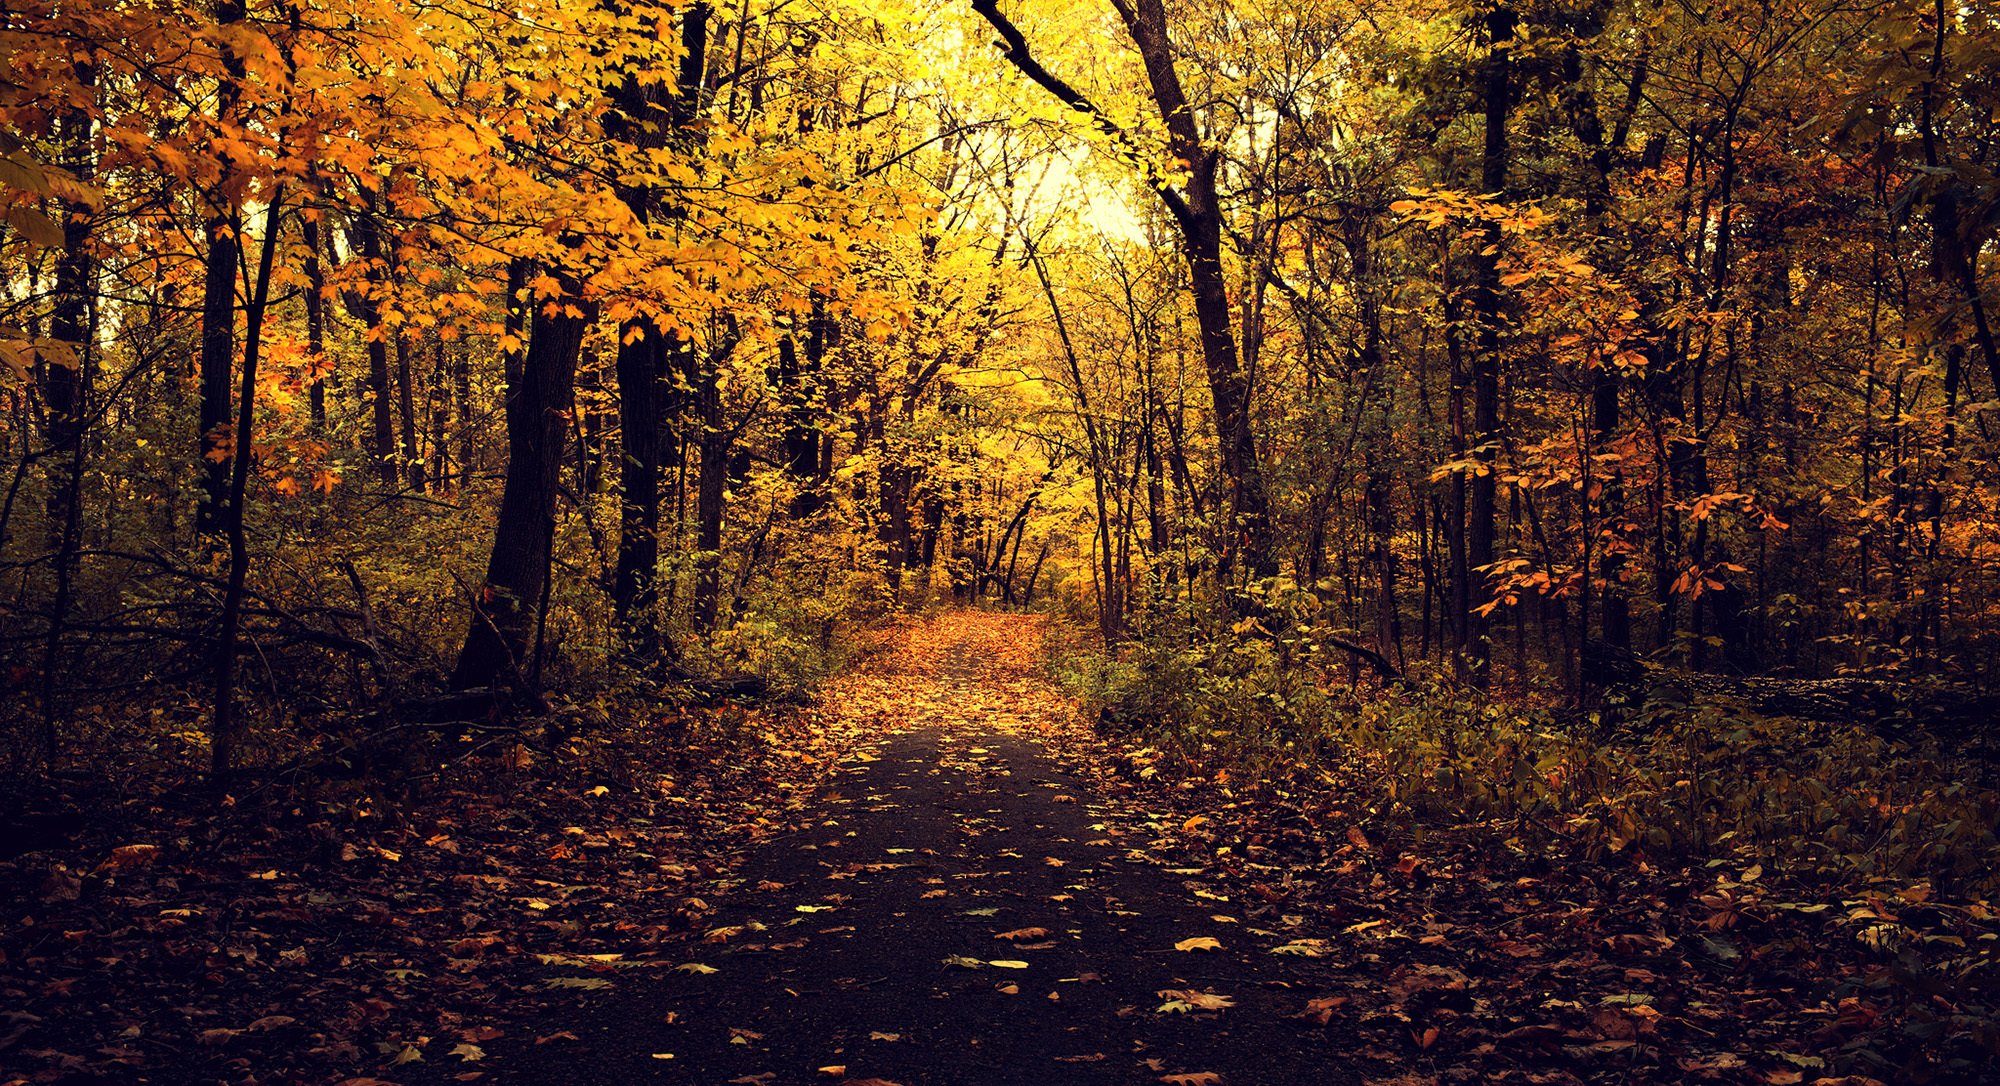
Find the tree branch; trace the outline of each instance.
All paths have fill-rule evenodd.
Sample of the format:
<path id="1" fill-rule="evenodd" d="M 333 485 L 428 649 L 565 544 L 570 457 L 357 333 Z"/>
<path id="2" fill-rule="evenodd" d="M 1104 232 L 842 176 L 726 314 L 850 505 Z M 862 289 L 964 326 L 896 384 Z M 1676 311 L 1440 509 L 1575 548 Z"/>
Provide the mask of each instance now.
<path id="1" fill-rule="evenodd" d="M 1138 168 L 1147 186 L 1155 193 L 1175 219 L 1185 225 L 1193 217 L 1184 197 L 1156 173 L 1131 137 L 1084 94 L 1047 69 L 1034 58 L 1024 35 L 998 8 L 998 0 L 971 0 L 972 10 L 982 16 L 998 33 L 1001 40 L 995 43 L 1007 60 L 1024 75 L 1074 111 L 1087 116 L 1096 128 L 1114 141 L 1125 158 Z"/>

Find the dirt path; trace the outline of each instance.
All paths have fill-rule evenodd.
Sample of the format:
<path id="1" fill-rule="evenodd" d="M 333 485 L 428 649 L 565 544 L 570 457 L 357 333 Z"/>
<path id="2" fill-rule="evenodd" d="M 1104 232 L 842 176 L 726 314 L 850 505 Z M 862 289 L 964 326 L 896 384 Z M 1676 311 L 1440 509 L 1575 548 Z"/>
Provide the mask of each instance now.
<path id="1" fill-rule="evenodd" d="M 1029 668 L 1036 634 L 1033 622 L 1012 616 L 962 615 L 911 630 L 903 641 L 827 692 L 827 703 L 872 737 L 850 755 L 823 793 L 815 826 L 770 841 L 738 871 L 739 889 L 718 901 L 711 934 L 688 944 L 679 967 L 622 971 L 616 991 L 580 995 L 571 1021 L 549 1021 L 542 1033 L 573 1032 L 576 1042 L 518 1048 L 489 1065 L 509 1082 L 790 1083 L 1002 1084 L 1208 1082 L 1290 1084 L 1357 1080 L 1328 1034 L 1287 1018 L 1320 992 L 1317 959 L 1271 949 L 1311 935 L 1298 917 L 1263 927 L 1185 869 L 1171 870 L 1129 843 L 1135 812 L 1109 810 L 1054 758 L 1043 740 L 1070 710 Z"/>

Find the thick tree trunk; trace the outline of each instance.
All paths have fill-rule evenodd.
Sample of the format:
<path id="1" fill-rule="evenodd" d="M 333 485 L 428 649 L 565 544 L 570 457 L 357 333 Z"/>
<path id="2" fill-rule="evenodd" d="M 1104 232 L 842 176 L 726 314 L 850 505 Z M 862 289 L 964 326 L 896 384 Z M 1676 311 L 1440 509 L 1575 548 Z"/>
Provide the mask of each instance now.
<path id="1" fill-rule="evenodd" d="M 526 656 L 535 623 L 535 612 L 547 589 L 562 462 L 569 432 L 575 374 L 592 307 L 576 300 L 578 284 L 567 274 L 561 275 L 564 303 L 551 312 L 537 309 L 531 319 L 529 341 L 516 378 L 510 381 L 506 402 L 509 458 L 493 546 L 484 583 L 472 607 L 471 622 L 450 682 L 458 690 L 499 685 L 522 687 L 533 668 Z"/>
<path id="2" fill-rule="evenodd" d="M 619 393 L 622 456 L 620 536 L 613 582 L 613 608 L 627 636 L 628 648 L 644 657 L 660 650 L 656 611 L 659 546 L 660 491 L 665 440 L 663 402 L 666 396 L 668 340 L 650 321 L 641 320 L 623 329 L 616 364 Z"/>
<path id="3" fill-rule="evenodd" d="M 620 530 L 612 593 L 614 608 L 628 651 L 643 659 L 671 649 L 659 630 L 657 581 L 660 547 L 660 493 L 667 456 L 670 397 L 668 382 L 670 358 L 681 347 L 650 316 L 631 317 L 621 328 L 616 366 L 621 437 Z M 642 84 L 636 72 L 628 74 L 613 93 L 614 112 L 606 124 L 609 134 L 638 150 L 656 149 L 692 139 L 688 130 L 702 103 L 711 7 L 706 3 L 694 3 L 681 15 L 682 58 L 672 96 L 662 86 Z M 649 186 L 620 186 L 618 195 L 641 223 L 651 223 L 658 212 L 659 194 Z"/>

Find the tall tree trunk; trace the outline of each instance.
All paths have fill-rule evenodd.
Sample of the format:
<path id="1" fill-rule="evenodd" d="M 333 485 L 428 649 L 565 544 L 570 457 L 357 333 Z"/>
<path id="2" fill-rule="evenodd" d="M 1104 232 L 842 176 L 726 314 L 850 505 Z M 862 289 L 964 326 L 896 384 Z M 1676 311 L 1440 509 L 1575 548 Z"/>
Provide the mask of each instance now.
<path id="1" fill-rule="evenodd" d="M 1470 480 L 1466 528 L 1466 572 L 1485 584 L 1485 569 L 1495 561 L 1495 462 L 1499 437 L 1500 309 L 1498 261 L 1502 235 L 1498 223 L 1487 224 L 1484 247 L 1477 257 L 1474 299 L 1477 323 L 1477 341 L 1471 377 L 1473 403 L 1472 454 L 1482 467 Z M 1488 195 L 1501 195 L 1507 187 L 1509 144 L 1507 130 L 1511 93 L 1511 48 L 1515 24 L 1514 12 L 1501 5 L 1489 12 L 1486 22 L 1490 48 L 1484 79 L 1485 131 L 1481 186 Z M 1491 679 L 1490 622 L 1481 609 L 1487 602 L 1484 590 L 1464 620 L 1469 625 L 1466 646 L 1470 679 L 1483 689 Z"/>
<path id="2" fill-rule="evenodd" d="M 576 369 L 594 307 L 576 299 L 580 284 L 568 273 L 558 273 L 565 305 L 537 307 L 532 315 L 527 349 L 505 395 L 509 456 L 495 536 L 484 583 L 472 606 L 470 624 L 450 682 L 455 690 L 504 685 L 525 689 L 532 662 L 524 659 L 535 624 L 535 612 L 547 589 L 562 461 L 567 445 Z"/>
<path id="3" fill-rule="evenodd" d="M 231 375 L 235 356 L 236 291 L 241 250 L 237 182 L 231 157 L 225 152 L 221 157 L 221 176 L 206 194 L 208 207 L 204 226 L 208 247 L 204 268 L 199 365 L 199 463 L 202 474 L 202 494 L 197 512 L 197 530 L 206 536 L 223 532 L 228 493 L 229 426 L 232 401 Z M 225 75 L 218 88 L 217 129 L 233 125 L 244 69 L 232 48 L 223 48 Z M 245 20 L 243 0 L 218 0 L 212 11 L 218 25 L 228 27 Z"/>
<path id="4" fill-rule="evenodd" d="M 457 473 L 454 486 L 461 491 L 467 486 L 477 465 L 475 460 L 477 449 L 472 411 L 470 350 L 462 345 L 451 352 L 451 363 L 455 417 L 457 422 Z"/>
<path id="5" fill-rule="evenodd" d="M 247 302 L 243 360 L 229 460 L 226 505 L 222 518 L 228 541 L 229 563 L 220 630 L 214 656 L 210 783 L 220 788 L 230 780 L 245 731 L 235 705 L 235 662 L 249 560 L 246 530 L 247 480 L 252 455 L 256 384 L 263 319 L 267 309 L 272 268 L 282 223 L 283 187 L 271 194 L 255 280 Z"/>
<path id="6" fill-rule="evenodd" d="M 696 538 L 694 616 L 697 629 L 705 635 L 715 630 L 718 618 L 721 589 L 721 550 L 725 517 L 730 458 L 733 436 L 723 425 L 719 387 L 712 378 L 698 390 L 702 428 L 699 444 L 700 459 L 697 479 Z"/>
<path id="7" fill-rule="evenodd" d="M 349 309 L 364 322 L 369 369 L 366 384 L 371 400 L 371 438 L 367 450 L 374 462 L 378 480 L 385 488 L 395 488 L 400 478 L 395 452 L 395 433 L 388 340 L 391 333 L 383 318 L 384 297 L 387 287 L 381 226 L 371 211 L 363 210 L 354 215 L 350 227 L 360 256 L 367 264 L 364 289 L 349 296 Z"/>
<path id="8" fill-rule="evenodd" d="M 1229 493 L 1230 518 L 1222 540 L 1222 568 L 1226 576 L 1240 563 L 1254 579 L 1278 573 L 1276 540 L 1251 422 L 1251 389 L 1240 363 L 1221 256 L 1222 212 L 1215 183 L 1222 153 L 1204 140 L 1174 63 L 1164 0 L 1121 0 L 1115 6 L 1141 58 L 1155 106 L 1166 129 L 1170 153 L 1188 165 L 1186 179 L 1180 190 L 1153 176 L 1148 182 L 1176 224 L 1181 253 L 1187 264 L 1206 376 L 1212 399 L 1221 470 Z M 1005 56 L 1018 70 L 1076 111 L 1088 115 L 1137 159 L 1126 134 L 1083 95 L 1034 60 L 1023 34 L 998 9 L 996 0 L 973 0 L 972 8 L 999 32 Z"/>
<path id="9" fill-rule="evenodd" d="M 62 208 L 63 250 L 56 263 L 49 327 L 50 337 L 70 352 L 68 359 L 43 359 L 37 369 L 44 410 L 44 437 L 52 466 L 47 479 L 47 530 L 53 546 L 55 583 L 43 648 L 41 690 L 43 766 L 52 775 L 59 761 L 66 632 L 82 540 L 82 483 L 86 449 L 85 416 L 89 407 L 96 343 L 93 301 L 96 265 L 91 248 L 91 223 L 86 206 L 78 204 Z M 66 168 L 81 181 L 93 177 L 95 162 L 91 116 L 82 109 L 70 109 L 60 117 L 57 133 Z M 80 86 L 95 90 L 96 69 L 78 64 L 74 70 Z M 5 537 L 5 525 L 0 522 L 0 539 Z"/>
<path id="10" fill-rule="evenodd" d="M 448 438 L 449 404 L 446 394 L 448 371 L 447 348 L 443 337 L 432 340 L 432 375 L 427 396 L 430 417 L 428 451 L 431 467 L 429 477 L 434 487 L 441 491 L 449 488 L 451 469 Z"/>
<path id="11" fill-rule="evenodd" d="M 326 387 L 326 367 L 324 333 L 324 297 L 325 279 L 321 256 L 323 249 L 319 219 L 315 216 L 303 220 L 302 239 L 306 251 L 303 269 L 306 285 L 303 300 L 306 314 L 308 341 L 307 348 L 312 377 L 308 385 L 309 416 L 314 430 L 322 432 L 327 428 Z"/>
<path id="12" fill-rule="evenodd" d="M 620 532 L 613 577 L 613 605 L 628 651 L 643 659 L 672 648 L 663 642 L 657 615 L 661 490 L 668 446 L 669 364 L 680 345 L 649 316 L 639 314 L 623 324 L 615 363 L 621 435 Z M 642 83 L 637 72 L 626 74 L 612 95 L 614 110 L 606 124 L 609 134 L 640 151 L 691 141 L 690 128 L 702 105 L 711 6 L 695 2 L 681 16 L 682 56 L 672 97 L 659 85 Z M 659 193 L 649 186 L 619 186 L 619 196 L 641 223 L 652 223 L 659 212 Z"/>
<path id="13" fill-rule="evenodd" d="M 408 336 L 399 334 L 397 338 L 395 374 L 400 422 L 398 457 L 399 468 L 406 476 L 412 489 L 421 492 L 425 489 L 425 464 L 418 442 L 418 420 L 415 399 L 411 341 Z"/>

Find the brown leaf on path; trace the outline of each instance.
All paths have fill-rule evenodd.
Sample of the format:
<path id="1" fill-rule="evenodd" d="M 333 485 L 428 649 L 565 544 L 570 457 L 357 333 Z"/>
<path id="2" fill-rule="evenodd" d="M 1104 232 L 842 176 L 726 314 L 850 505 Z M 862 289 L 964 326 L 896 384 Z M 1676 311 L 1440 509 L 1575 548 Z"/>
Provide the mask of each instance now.
<path id="1" fill-rule="evenodd" d="M 1213 1071 L 1161 1075 L 1159 1081 L 1169 1086 L 1221 1086 L 1223 1080 L 1221 1076 Z"/>
<path id="2" fill-rule="evenodd" d="M 994 939 L 1015 942 L 1039 940 L 1049 935 L 1048 929 L 1040 927 L 1030 927 L 995 934 Z"/>
<path id="3" fill-rule="evenodd" d="M 1662 934 L 1648 933 L 1629 933 L 1610 936 L 1604 939 L 1604 944 L 1614 952 L 1636 956 L 1663 953 L 1674 948 L 1674 940 Z"/>
<path id="4" fill-rule="evenodd" d="M 1372 852 L 1373 848 L 1368 838 L 1362 830 L 1357 826 L 1350 825 L 1346 832 L 1347 840 L 1357 849 L 1364 852 Z"/>
<path id="5" fill-rule="evenodd" d="M 1204 936 L 1185 939 L 1178 941 L 1174 944 L 1176 950 L 1185 952 L 1198 951 L 1215 951 L 1224 949 L 1222 944 L 1215 937 Z"/>
<path id="6" fill-rule="evenodd" d="M 1303 1010 L 1288 1017 L 1298 1020 L 1308 1021 L 1321 1026 L 1329 1024 L 1335 1010 L 1349 1002 L 1349 996 L 1331 996 L 1308 1001 Z"/>

